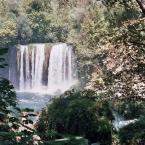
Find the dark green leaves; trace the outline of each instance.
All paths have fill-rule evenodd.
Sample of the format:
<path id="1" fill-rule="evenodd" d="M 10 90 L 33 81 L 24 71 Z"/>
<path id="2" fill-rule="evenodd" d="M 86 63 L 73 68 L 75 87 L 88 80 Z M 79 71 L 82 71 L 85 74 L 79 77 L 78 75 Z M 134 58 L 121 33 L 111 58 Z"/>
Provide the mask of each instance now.
<path id="1" fill-rule="evenodd" d="M 2 49 L 1 47 L 0 51 L 0 55 L 3 55 L 7 53 L 8 51 L 8 49 L 4 48 Z M 4 58 L 0 58 L 0 61 L 4 61 Z"/>

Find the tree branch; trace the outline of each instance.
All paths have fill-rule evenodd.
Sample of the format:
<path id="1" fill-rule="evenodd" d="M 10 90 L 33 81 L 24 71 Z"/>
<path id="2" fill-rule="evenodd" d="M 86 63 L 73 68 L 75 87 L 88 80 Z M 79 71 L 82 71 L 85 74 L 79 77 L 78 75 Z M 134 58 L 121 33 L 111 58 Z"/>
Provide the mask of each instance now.
<path id="1" fill-rule="evenodd" d="M 136 0 L 136 1 L 138 4 L 144 15 L 145 15 L 145 4 L 144 0 Z"/>
<path id="2" fill-rule="evenodd" d="M 24 123 L 19 122 L 20 125 L 29 130 L 33 132 L 35 132 L 35 130 L 26 125 L 22 124 Z"/>

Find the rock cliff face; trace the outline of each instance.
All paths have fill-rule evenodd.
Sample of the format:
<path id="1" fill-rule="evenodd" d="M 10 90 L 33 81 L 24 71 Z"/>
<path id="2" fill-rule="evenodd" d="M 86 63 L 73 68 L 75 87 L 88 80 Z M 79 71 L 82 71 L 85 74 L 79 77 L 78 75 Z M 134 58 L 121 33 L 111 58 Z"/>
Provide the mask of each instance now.
<path id="1" fill-rule="evenodd" d="M 8 78 L 9 76 L 9 71 L 8 66 L 6 66 L 3 68 L 0 67 L 0 77 L 3 78 Z M 1 58 L 4 59 L 6 60 L 2 62 L 0 62 L 0 65 L 4 64 L 8 64 L 9 62 L 8 58 L 9 54 L 8 52 L 7 54 L 5 54 L 1 56 L 0 55 L 0 60 Z M 13 51 L 13 53 L 14 53 L 14 52 Z"/>

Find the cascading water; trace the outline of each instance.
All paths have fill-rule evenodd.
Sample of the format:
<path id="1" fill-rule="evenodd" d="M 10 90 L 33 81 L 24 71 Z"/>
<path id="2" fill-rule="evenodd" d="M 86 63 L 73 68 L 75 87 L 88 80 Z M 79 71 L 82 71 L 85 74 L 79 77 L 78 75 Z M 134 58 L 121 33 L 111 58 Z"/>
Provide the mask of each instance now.
<path id="1" fill-rule="evenodd" d="M 50 54 L 50 58 L 48 72 L 48 89 L 52 91 L 61 91 L 63 92 L 69 88 L 74 84 L 77 77 L 76 75 L 76 71 L 75 67 L 73 49 L 71 45 L 69 47 L 68 45 L 64 43 L 65 44 L 59 44 L 52 47 L 52 50 Z"/>
<path id="2" fill-rule="evenodd" d="M 21 90 L 25 89 L 25 85 L 24 74 L 24 62 L 25 54 L 24 56 L 25 48 L 27 48 L 27 46 L 21 46 L 20 53 L 20 60 L 19 64 L 20 70 L 20 77 L 19 84 L 20 90 Z"/>
<path id="3" fill-rule="evenodd" d="M 21 45 L 19 51 L 20 49 L 20 55 L 19 66 L 20 77 L 19 82 L 19 89 L 22 91 L 26 90 L 41 89 L 42 85 L 42 77 L 43 71 L 44 53 L 44 45 L 42 44 L 37 44 L 34 48 L 30 48 L 27 46 Z"/>
<path id="4" fill-rule="evenodd" d="M 25 86 L 26 89 L 30 89 L 31 87 L 31 81 L 30 77 L 31 79 L 30 72 L 30 63 L 29 50 L 27 46 L 25 48 L 25 76 L 26 74 L 25 80 L 26 78 L 25 83 L 26 83 Z"/>
<path id="5" fill-rule="evenodd" d="M 61 93 L 68 89 L 73 85 L 75 84 L 77 79 L 75 63 L 74 59 L 73 46 L 69 44 L 62 43 L 58 44 L 57 44 L 50 48 L 50 47 L 47 48 L 45 44 L 22 45 L 21 44 L 17 52 L 17 63 L 14 65 L 17 65 L 16 69 L 17 71 L 18 77 L 17 75 L 18 81 L 19 91 L 23 91 L 30 92 L 28 91 L 34 92 L 53 93 L 57 92 Z M 12 78 L 9 79 L 12 80 Z M 14 75 L 9 75 L 12 76 Z"/>
<path id="6" fill-rule="evenodd" d="M 32 69 L 31 73 L 32 79 L 32 90 L 33 88 L 37 89 L 41 89 L 43 85 L 42 79 L 43 73 L 43 64 L 45 59 L 44 50 L 44 46 L 45 48 L 44 44 L 39 44 L 35 46 L 37 47 L 35 48 L 33 48 L 32 53 Z"/>
<path id="7" fill-rule="evenodd" d="M 124 127 L 125 126 L 130 125 L 128 124 L 135 123 L 137 120 L 138 119 L 126 120 L 117 113 L 116 111 L 112 110 L 112 113 L 114 117 L 113 125 L 118 132 L 119 130 L 119 129 Z"/>

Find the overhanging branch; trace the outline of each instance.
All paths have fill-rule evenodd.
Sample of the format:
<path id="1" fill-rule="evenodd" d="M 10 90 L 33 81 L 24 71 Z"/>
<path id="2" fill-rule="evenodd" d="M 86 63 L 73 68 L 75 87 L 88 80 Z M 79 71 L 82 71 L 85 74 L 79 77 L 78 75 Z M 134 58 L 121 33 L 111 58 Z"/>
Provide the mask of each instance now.
<path id="1" fill-rule="evenodd" d="M 144 15 L 145 15 L 145 4 L 144 0 L 136 0 L 138 4 Z"/>

